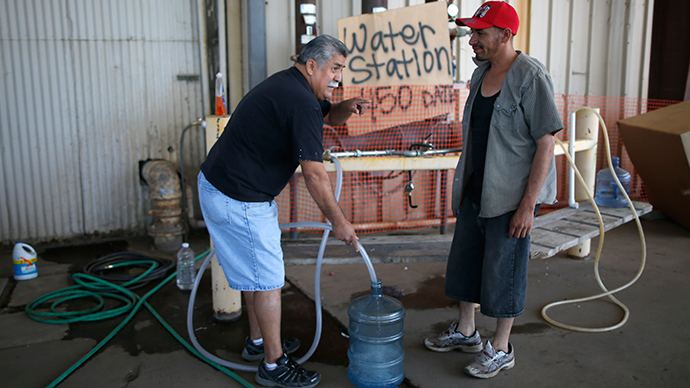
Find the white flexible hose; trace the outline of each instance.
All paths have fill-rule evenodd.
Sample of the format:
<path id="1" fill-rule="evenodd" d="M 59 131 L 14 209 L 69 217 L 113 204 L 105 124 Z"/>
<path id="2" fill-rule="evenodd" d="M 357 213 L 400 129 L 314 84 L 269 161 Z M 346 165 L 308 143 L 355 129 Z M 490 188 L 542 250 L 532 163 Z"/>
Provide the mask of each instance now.
<path id="1" fill-rule="evenodd" d="M 555 140 L 564 151 L 566 157 L 573 168 L 589 199 L 593 206 L 599 220 L 600 232 L 599 242 L 595 260 L 594 270 L 596 279 L 599 286 L 604 292 L 599 294 L 588 297 L 570 300 L 559 301 L 548 304 L 542 308 L 541 313 L 545 320 L 555 326 L 573 331 L 586 332 L 601 332 L 610 331 L 622 327 L 627 321 L 629 317 L 629 309 L 621 302 L 612 295 L 629 287 L 638 280 L 644 269 L 646 262 L 646 243 L 641 223 L 633 204 L 618 178 L 611 160 L 611 153 L 607 128 L 601 115 L 595 110 L 589 107 L 582 107 L 574 111 L 588 110 L 595 114 L 599 119 L 604 135 L 608 165 L 612 175 L 619 188 L 619 192 L 623 193 L 635 219 L 638 229 L 640 237 L 642 253 L 641 264 L 638 271 L 632 280 L 626 284 L 613 290 L 608 290 L 602 282 L 599 272 L 599 265 L 601 252 L 603 247 L 605 230 L 603 220 L 598 207 L 595 202 L 592 194 L 588 188 L 564 144 L 557 137 Z M 598 299 L 605 296 L 606 296 L 624 310 L 624 317 L 619 323 L 612 326 L 597 328 L 589 328 L 570 325 L 558 322 L 548 316 L 546 311 L 551 308 L 560 305 L 578 303 Z"/>
<path id="2" fill-rule="evenodd" d="M 320 282 L 321 266 L 329 234 L 333 226 L 329 223 L 305 222 L 298 222 L 296 223 L 290 223 L 280 224 L 280 229 L 303 228 L 315 228 L 324 230 L 317 258 L 315 273 L 315 297 L 316 319 L 316 330 L 313 342 L 310 348 L 304 356 L 296 362 L 303 365 L 314 353 L 320 341 L 322 329 L 322 310 L 321 303 Z M 212 248 L 203 263 L 196 277 L 190 296 L 187 313 L 187 329 L 190 340 L 197 351 L 218 364 L 234 370 L 250 372 L 257 372 L 257 366 L 235 363 L 226 360 L 218 357 L 205 350 L 199 343 L 194 333 L 193 317 L 194 303 L 196 298 L 197 290 L 203 275 L 211 259 L 215 254 L 215 250 Z M 336 201 L 339 201 L 342 188 L 342 167 L 336 156 L 331 156 L 331 161 L 335 163 L 336 167 L 336 186 L 334 194 Z M 369 272 L 371 282 L 374 283 L 378 280 L 370 259 L 366 251 L 359 241 L 357 241 L 359 252 L 363 259 Z"/>

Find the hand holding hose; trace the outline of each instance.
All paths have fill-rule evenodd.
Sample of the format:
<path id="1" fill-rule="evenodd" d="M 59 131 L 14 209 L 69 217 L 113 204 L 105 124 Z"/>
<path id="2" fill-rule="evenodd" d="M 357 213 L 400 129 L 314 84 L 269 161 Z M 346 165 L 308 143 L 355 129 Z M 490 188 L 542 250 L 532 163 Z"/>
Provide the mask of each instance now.
<path id="1" fill-rule="evenodd" d="M 338 239 L 342 241 L 347 245 L 353 245 L 356 252 L 359 252 L 359 247 L 357 243 L 358 239 L 354 228 L 350 222 L 345 219 L 337 224 L 333 224 L 333 228 L 332 232 L 334 236 Z"/>
<path id="2" fill-rule="evenodd" d="M 360 251 L 357 242 L 357 237 L 354 228 L 346 218 L 338 203 L 328 175 L 322 162 L 308 161 L 301 161 L 300 164 L 305 183 L 310 194 L 326 218 L 331 222 L 333 235 L 340 240 L 345 242 L 346 244 L 355 246 L 355 250 Z"/>

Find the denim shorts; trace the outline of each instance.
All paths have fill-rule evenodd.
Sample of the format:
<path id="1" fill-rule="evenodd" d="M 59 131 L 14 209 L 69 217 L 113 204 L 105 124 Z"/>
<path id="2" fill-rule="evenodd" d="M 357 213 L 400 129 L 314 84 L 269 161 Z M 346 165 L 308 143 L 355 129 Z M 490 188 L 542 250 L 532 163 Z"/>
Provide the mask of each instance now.
<path id="1" fill-rule="evenodd" d="M 242 291 L 263 291 L 277 289 L 283 287 L 285 279 L 285 272 L 281 242 L 281 231 L 279 226 L 277 205 L 274 201 L 266 202 L 244 202 L 235 200 L 218 191 L 200 171 L 198 178 L 198 192 L 201 210 L 215 250 L 217 259 L 227 278 L 230 288 Z"/>
<path id="2" fill-rule="evenodd" d="M 512 318 L 521 315 L 524 311 L 527 283 L 527 272 L 530 253 L 530 236 L 518 239 L 508 237 L 509 225 L 514 211 L 492 218 L 479 218 L 479 207 L 465 197 L 461 204 L 447 266 L 445 295 L 457 300 L 480 304 L 482 314 L 496 318 Z"/>

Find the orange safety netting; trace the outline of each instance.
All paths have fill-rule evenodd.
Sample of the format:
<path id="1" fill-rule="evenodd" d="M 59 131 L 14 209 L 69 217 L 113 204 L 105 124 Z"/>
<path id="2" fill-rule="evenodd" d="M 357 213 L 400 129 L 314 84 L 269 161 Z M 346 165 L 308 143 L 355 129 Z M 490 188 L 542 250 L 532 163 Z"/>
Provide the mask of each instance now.
<path id="1" fill-rule="evenodd" d="M 435 150 L 452 150 L 457 151 L 441 155 L 459 155 L 457 150 L 462 148 L 462 134 L 461 121 L 464 107 L 469 91 L 465 84 L 450 85 L 409 85 L 338 88 L 333 98 L 333 103 L 356 96 L 365 96 L 373 102 L 369 110 L 361 117 L 353 117 L 342 127 L 324 127 L 324 147 L 332 152 L 361 151 L 396 151 L 397 155 L 403 151 L 428 150 L 431 144 Z M 450 205 L 450 195 L 454 170 L 381 171 L 374 166 L 370 171 L 344 172 L 340 206 L 359 233 L 367 233 L 416 228 L 440 227 L 443 232 L 447 224 L 454 222 Z M 608 129 L 612 156 L 620 157 L 620 167 L 632 174 L 630 198 L 637 201 L 647 201 L 644 185 L 631 162 L 618 131 L 617 121 L 676 103 L 672 101 L 612 97 L 598 97 L 558 94 L 555 99 L 565 128 L 556 135 L 567 145 L 571 112 L 580 107 L 587 106 L 599 109 Z M 325 222 L 324 218 L 306 189 L 302 176 L 298 172 L 276 200 L 280 214 L 280 222 Z M 542 206 L 543 213 L 568 205 L 568 162 L 563 155 L 556 157 L 559 190 L 557 205 Z M 605 147 L 603 133 L 600 129 L 596 171 L 606 167 Z M 334 188 L 336 174 L 330 173 Z M 381 156 L 362 156 L 373 159 Z M 410 183 L 415 188 L 410 191 Z"/>

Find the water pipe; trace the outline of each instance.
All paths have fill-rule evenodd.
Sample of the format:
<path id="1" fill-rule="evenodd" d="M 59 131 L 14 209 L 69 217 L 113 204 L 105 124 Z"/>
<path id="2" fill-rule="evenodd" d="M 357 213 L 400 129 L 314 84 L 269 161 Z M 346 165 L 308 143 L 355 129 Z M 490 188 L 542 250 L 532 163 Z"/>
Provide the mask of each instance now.
<path id="1" fill-rule="evenodd" d="M 181 186 L 182 196 L 182 213 L 184 236 L 184 241 L 188 241 L 188 227 L 190 223 L 187 206 L 186 186 L 185 182 L 184 167 L 184 141 L 185 135 L 188 130 L 193 127 L 198 126 L 205 129 L 207 123 L 200 118 L 186 126 L 182 131 L 180 141 L 179 155 L 180 171 Z"/>
<path id="2" fill-rule="evenodd" d="M 332 156 L 336 158 L 375 156 L 393 156 L 416 157 L 426 156 L 458 152 L 462 152 L 462 148 L 452 148 L 450 149 L 446 149 L 406 150 L 402 151 L 394 150 L 366 151 L 357 150 L 351 151 L 336 152 L 326 151 L 323 158 L 326 160 Z"/>
<path id="3" fill-rule="evenodd" d="M 154 238 L 154 244 L 158 249 L 169 251 L 177 249 L 181 243 L 185 228 L 182 217 L 183 213 L 183 193 L 181 189 L 179 177 L 174 165 L 170 161 L 157 159 L 147 161 L 141 168 L 140 174 L 144 181 L 150 186 L 149 197 L 152 203 L 148 214 L 152 217 L 152 223 L 146 227 L 147 233 Z"/>
<path id="4" fill-rule="evenodd" d="M 575 200 L 575 180 L 576 176 L 574 171 L 575 167 L 574 163 L 571 163 L 569 171 L 569 192 L 568 203 L 571 208 L 578 209 L 580 204 Z M 572 112 L 570 116 L 569 143 L 570 157 L 573 161 L 575 158 L 575 141 L 576 133 L 575 129 L 576 117 L 576 112 Z M 567 152 L 565 148 L 563 152 Z"/>

